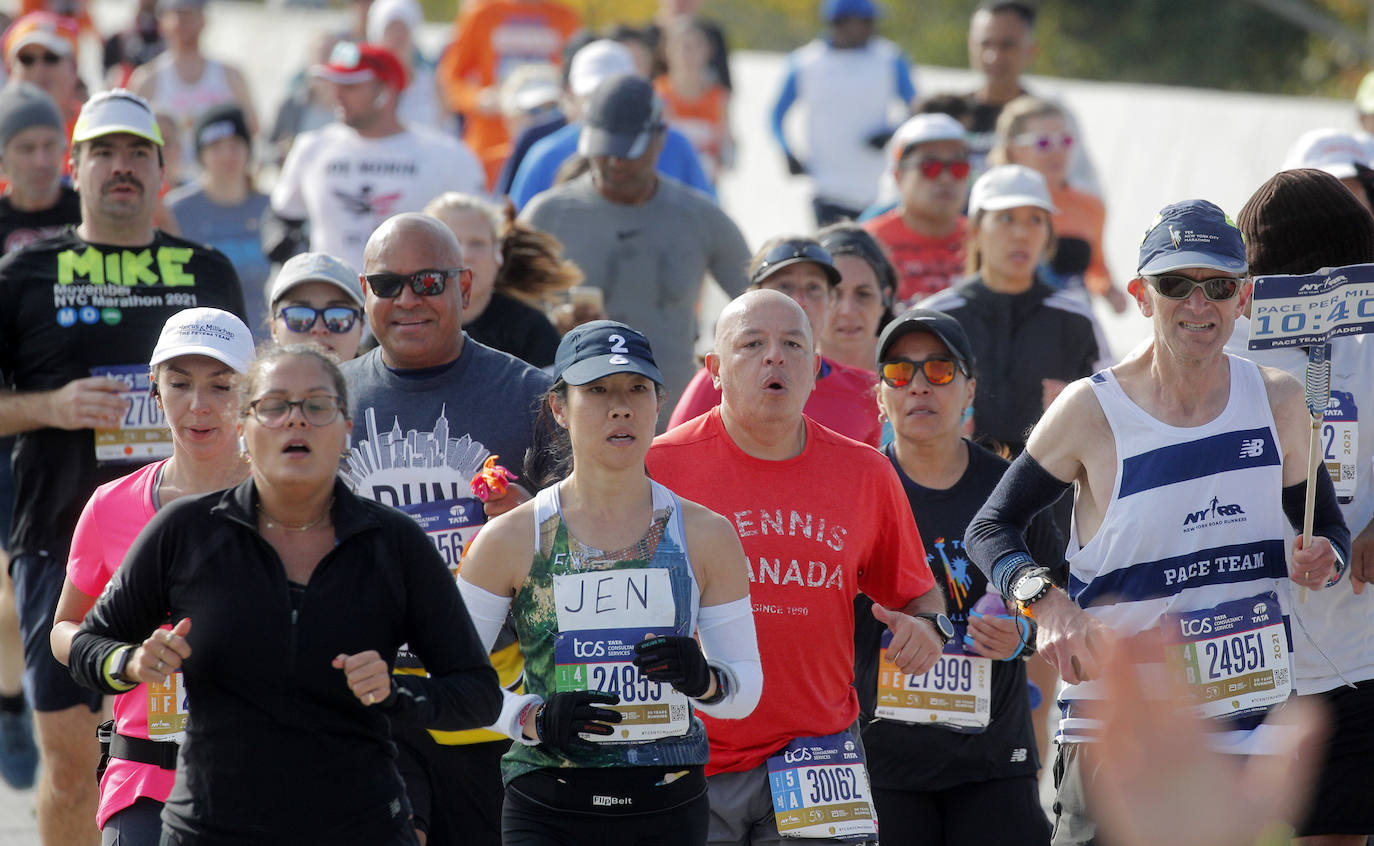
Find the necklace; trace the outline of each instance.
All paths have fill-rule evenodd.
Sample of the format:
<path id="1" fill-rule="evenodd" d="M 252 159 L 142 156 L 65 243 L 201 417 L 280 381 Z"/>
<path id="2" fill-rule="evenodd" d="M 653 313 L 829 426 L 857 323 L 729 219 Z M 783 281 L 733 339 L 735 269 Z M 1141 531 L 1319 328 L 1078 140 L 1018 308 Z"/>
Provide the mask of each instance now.
<path id="1" fill-rule="evenodd" d="M 321 515 L 315 519 L 301 524 L 291 524 L 272 517 L 262 506 L 260 501 L 257 505 L 257 510 L 263 520 L 265 528 L 297 532 L 305 532 L 323 523 L 331 515 L 334 499 L 332 496 Z"/>

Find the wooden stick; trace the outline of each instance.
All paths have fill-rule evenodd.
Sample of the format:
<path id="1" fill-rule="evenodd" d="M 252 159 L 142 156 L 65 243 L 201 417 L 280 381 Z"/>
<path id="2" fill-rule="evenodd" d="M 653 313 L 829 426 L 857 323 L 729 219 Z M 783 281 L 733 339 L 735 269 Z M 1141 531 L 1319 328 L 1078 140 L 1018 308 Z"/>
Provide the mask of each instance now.
<path id="1" fill-rule="evenodd" d="M 1309 456 L 1303 524 L 1303 548 L 1308 550 L 1313 542 L 1313 531 L 1317 472 L 1322 463 L 1323 453 L 1321 442 L 1321 430 L 1325 415 L 1312 416 L 1309 444 Z M 1307 601 L 1308 588 L 1301 585 L 1299 592 L 1299 602 L 1303 603 Z"/>

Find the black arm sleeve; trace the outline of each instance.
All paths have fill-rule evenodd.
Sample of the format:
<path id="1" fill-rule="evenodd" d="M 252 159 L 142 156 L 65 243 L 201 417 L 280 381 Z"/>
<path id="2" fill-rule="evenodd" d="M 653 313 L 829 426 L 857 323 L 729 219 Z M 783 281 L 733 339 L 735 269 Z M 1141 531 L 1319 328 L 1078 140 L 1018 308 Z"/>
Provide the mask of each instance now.
<path id="1" fill-rule="evenodd" d="M 1033 517 L 1058 501 L 1070 484 L 1055 477 L 1038 464 L 1027 452 L 1023 452 L 1011 464 L 988 499 L 968 526 L 964 539 L 965 552 L 1003 596 L 1009 596 L 1010 586 L 1021 571 L 1036 565 L 1023 538 Z"/>
<path id="2" fill-rule="evenodd" d="M 69 660 L 69 669 L 74 679 L 84 686 L 106 693 L 123 692 L 110 687 L 103 674 L 104 662 L 112 651 L 126 645 L 138 645 L 168 618 L 164 566 L 175 552 L 177 546 L 172 536 L 174 524 L 167 519 L 170 513 L 178 510 L 175 503 L 160 511 L 140 533 L 94 606 L 86 616 L 72 642 Z"/>
<path id="3" fill-rule="evenodd" d="M 270 207 L 264 211 L 260 223 L 261 243 L 263 252 L 272 262 L 283 263 L 291 257 L 306 250 L 308 245 L 308 236 L 305 230 L 306 224 L 305 219 L 292 219 L 279 217 Z"/>
<path id="4" fill-rule="evenodd" d="M 1324 465 L 1317 471 L 1313 529 L 1314 535 L 1327 538 L 1338 553 L 1342 562 L 1350 562 L 1351 535 L 1338 504 L 1334 485 Z M 1282 489 L 1282 504 L 1284 512 L 1293 527 L 1298 533 L 1302 533 L 1307 485 L 1305 481 Z"/>
<path id="5" fill-rule="evenodd" d="M 405 562 L 407 602 L 406 637 L 411 650 L 422 660 L 429 676 L 393 675 L 394 693 L 380 706 L 389 716 L 446 732 L 484 727 L 497 721 L 503 700 L 497 674 L 492 667 L 459 594 L 455 580 L 422 530 L 407 517 L 397 519 L 394 530 L 398 535 L 398 562 Z"/>

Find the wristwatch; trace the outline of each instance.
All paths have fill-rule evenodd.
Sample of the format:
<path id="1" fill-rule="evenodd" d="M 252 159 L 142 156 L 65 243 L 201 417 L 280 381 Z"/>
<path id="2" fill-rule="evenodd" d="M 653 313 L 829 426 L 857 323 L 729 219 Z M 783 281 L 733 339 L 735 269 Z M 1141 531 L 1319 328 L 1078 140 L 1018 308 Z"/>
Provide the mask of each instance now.
<path id="1" fill-rule="evenodd" d="M 1011 587 L 1011 598 L 1016 602 L 1021 613 L 1026 616 L 1034 618 L 1033 610 L 1031 606 L 1046 595 L 1053 586 L 1048 576 L 1049 572 L 1047 568 L 1041 567 L 1036 567 L 1018 578 Z"/>
<path id="2" fill-rule="evenodd" d="M 943 613 L 932 613 L 926 612 L 912 615 L 916 618 L 925 619 L 931 622 L 942 645 L 946 644 L 955 636 L 955 630 L 949 618 Z"/>
<path id="3" fill-rule="evenodd" d="M 134 680 L 129 678 L 124 674 L 134 650 L 132 646 L 121 647 L 110 670 L 110 675 L 114 680 L 125 684 L 132 683 Z"/>

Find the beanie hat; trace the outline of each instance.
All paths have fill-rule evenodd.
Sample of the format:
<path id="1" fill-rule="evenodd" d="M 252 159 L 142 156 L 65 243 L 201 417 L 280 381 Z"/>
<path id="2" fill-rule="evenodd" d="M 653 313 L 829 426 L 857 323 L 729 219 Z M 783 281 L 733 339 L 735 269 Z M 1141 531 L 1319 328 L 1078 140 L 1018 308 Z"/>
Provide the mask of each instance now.
<path id="1" fill-rule="evenodd" d="M 18 133 L 35 126 L 46 126 L 54 128 L 65 136 L 65 125 L 57 106 L 48 94 L 30 82 L 7 86 L 0 93 L 0 150 Z"/>
<path id="2" fill-rule="evenodd" d="M 242 109 L 234 103 L 225 103 L 207 108 L 197 118 L 193 133 L 197 156 L 209 145 L 224 138 L 236 136 L 242 139 L 251 148 L 251 138 Z"/>
<path id="3" fill-rule="evenodd" d="M 1312 169 L 1294 169 L 1280 172 L 1264 183 L 1252 196 L 1239 213 L 1238 223 L 1245 242 L 1250 271 L 1253 275 L 1300 274 L 1312 273 L 1322 268 L 1374 262 L 1374 216 L 1340 180 L 1323 171 Z"/>

